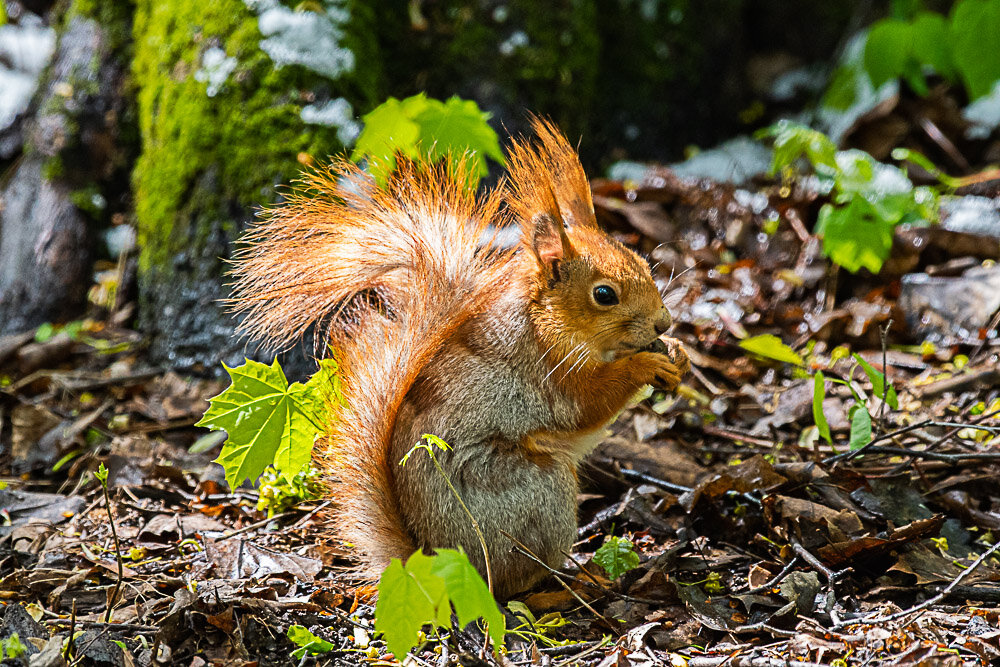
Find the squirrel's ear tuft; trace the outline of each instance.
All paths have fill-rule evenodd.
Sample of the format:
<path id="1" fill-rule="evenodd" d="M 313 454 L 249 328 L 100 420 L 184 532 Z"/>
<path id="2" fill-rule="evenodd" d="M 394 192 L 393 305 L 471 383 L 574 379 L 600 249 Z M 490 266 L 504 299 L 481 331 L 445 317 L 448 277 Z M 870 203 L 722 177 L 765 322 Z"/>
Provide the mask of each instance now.
<path id="1" fill-rule="evenodd" d="M 590 187 L 576 152 L 554 125 L 535 117 L 532 122 L 538 141 L 532 142 L 522 139 L 514 139 L 508 155 L 508 173 L 505 180 L 506 202 L 521 226 L 523 244 L 534 247 L 535 227 L 540 216 L 547 216 L 558 223 L 560 228 L 596 227 Z"/>
<path id="2" fill-rule="evenodd" d="M 562 220 L 545 213 L 540 213 L 532 218 L 531 249 L 534 253 L 539 263 L 541 269 L 545 272 L 551 283 L 560 281 L 559 262 L 576 258 L 576 253 L 566 233 Z"/>

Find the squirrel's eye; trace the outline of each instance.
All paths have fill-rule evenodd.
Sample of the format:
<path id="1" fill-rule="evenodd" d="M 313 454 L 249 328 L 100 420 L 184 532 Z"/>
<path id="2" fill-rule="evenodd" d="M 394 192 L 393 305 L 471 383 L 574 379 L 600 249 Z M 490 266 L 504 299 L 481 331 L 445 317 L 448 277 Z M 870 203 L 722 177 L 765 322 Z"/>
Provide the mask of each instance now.
<path id="1" fill-rule="evenodd" d="M 593 290 L 593 296 L 596 303 L 603 306 L 611 306 L 619 303 L 618 295 L 613 288 L 607 285 L 598 285 Z"/>

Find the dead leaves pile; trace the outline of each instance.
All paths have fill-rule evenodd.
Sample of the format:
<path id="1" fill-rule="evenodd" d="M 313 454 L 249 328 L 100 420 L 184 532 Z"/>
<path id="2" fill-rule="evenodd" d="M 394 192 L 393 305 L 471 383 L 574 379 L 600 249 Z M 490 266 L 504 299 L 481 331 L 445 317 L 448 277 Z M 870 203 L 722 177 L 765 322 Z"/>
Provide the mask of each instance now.
<path id="1" fill-rule="evenodd" d="M 639 183 L 596 182 L 598 217 L 622 239 L 645 250 L 657 264 L 694 369 L 676 397 L 657 396 L 628 412 L 583 469 L 579 540 L 564 569 L 508 608 L 508 664 L 687 665 L 864 664 L 984 664 L 1000 659 L 1000 560 L 989 550 L 1000 541 L 1000 352 L 997 307 L 948 297 L 995 280 L 998 239 L 987 229 L 944 227 L 899 231 L 893 255 L 880 275 L 848 275 L 828 265 L 808 227 L 819 205 L 815 193 L 769 186 L 753 191 L 715 183 L 683 181 L 666 169 L 651 169 Z M 192 427 L 220 384 L 143 366 L 140 335 L 90 321 L 84 339 L 64 337 L 36 343 L 30 334 L 0 339 L 0 431 L 6 488 L 0 491 L 0 599 L 5 603 L 0 639 L 18 633 L 29 665 L 292 664 L 288 625 L 301 624 L 336 647 L 332 653 L 305 661 L 339 664 L 385 661 L 384 650 L 371 634 L 371 601 L 350 577 L 343 549 L 323 536 L 321 502 L 267 519 L 250 488 L 228 492 L 211 460 L 221 442 Z M 835 444 L 818 438 L 812 421 L 813 369 L 845 378 L 870 397 L 871 387 L 841 345 L 884 372 L 900 394 L 898 411 L 869 398 L 877 438 L 861 452 L 847 452 L 851 392 L 832 386 L 823 405 Z M 408 660 L 417 665 L 483 661 L 481 633 L 472 626 L 427 643 Z M 628 536 L 641 556 L 640 566 L 610 582 L 592 555 L 609 534 Z M 805 369 L 752 358 L 737 345 L 747 335 L 774 333 L 805 356 Z M 119 596 L 108 512 L 92 474 L 101 461 L 108 467 L 114 517 L 125 562 Z M 998 210 L 996 181 L 976 186 Z"/>

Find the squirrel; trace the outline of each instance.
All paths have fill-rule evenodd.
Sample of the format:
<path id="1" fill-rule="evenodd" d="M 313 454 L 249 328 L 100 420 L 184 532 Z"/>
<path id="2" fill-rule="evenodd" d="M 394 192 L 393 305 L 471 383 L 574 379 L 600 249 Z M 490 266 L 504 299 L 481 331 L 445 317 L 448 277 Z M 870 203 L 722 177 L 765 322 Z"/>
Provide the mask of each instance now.
<path id="1" fill-rule="evenodd" d="M 598 228 L 589 183 L 575 150 L 550 121 L 533 120 L 537 140 L 513 139 L 506 178 L 492 191 L 479 195 L 469 185 L 465 158 L 436 163 L 396 156 L 396 169 L 380 188 L 358 167 L 345 160 L 308 172 L 287 201 L 263 212 L 234 257 L 232 309 L 243 316 L 241 331 L 278 349 L 293 344 L 312 326 L 339 364 L 341 395 L 313 457 L 329 482 L 335 536 L 355 548 L 361 574 L 374 580 L 393 558 L 407 559 L 414 551 L 460 546 L 500 599 L 524 591 L 563 563 L 577 536 L 577 466 L 633 396 L 647 384 L 673 392 L 690 365 L 678 340 L 662 338 L 672 323 L 646 261 Z M 440 437 L 452 447 L 435 453 L 448 481 L 425 454 L 400 462 L 425 433 Z M 514 224 L 521 234 L 516 247 L 504 247 L 495 236 Z M 475 526 L 449 486 L 450 482 L 481 530 L 490 560 L 488 567 Z"/>

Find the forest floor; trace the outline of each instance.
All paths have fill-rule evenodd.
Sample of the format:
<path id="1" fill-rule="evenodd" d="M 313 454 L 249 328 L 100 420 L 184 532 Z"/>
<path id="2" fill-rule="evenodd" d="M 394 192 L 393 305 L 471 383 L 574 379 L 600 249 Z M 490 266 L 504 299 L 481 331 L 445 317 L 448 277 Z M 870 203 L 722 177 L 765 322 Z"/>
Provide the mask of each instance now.
<path id="1" fill-rule="evenodd" d="M 879 275 L 848 273 L 831 265 L 802 220 L 814 220 L 821 197 L 800 188 L 761 183 L 744 189 L 703 181 L 682 181 L 665 169 L 653 169 L 638 183 L 594 182 L 600 222 L 655 261 L 694 369 L 675 396 L 655 395 L 626 412 L 581 471 L 579 539 L 564 568 L 506 607 L 509 635 L 504 665 L 771 665 L 994 664 L 1000 657 L 1000 346 L 996 308 L 978 291 L 996 282 L 995 238 L 943 227 L 898 230 L 892 255 Z M 305 501 L 268 517 L 254 488 L 229 489 L 215 463 L 222 437 L 193 426 L 225 383 L 147 366 L 142 335 L 121 326 L 121 310 L 74 325 L 0 338 L 0 430 L 5 488 L 0 491 L 0 599 L 6 604 L 0 638 L 16 631 L 35 665 L 83 664 L 150 665 L 390 664 L 393 660 L 373 631 L 371 600 L 351 582 L 346 551 L 322 530 L 323 501 Z M 494 664 L 475 625 L 430 637 L 406 661 L 410 665 Z M 609 534 L 629 537 L 640 557 L 638 566 L 611 582 L 592 556 Z M 299 624 L 333 645 L 329 653 L 297 659 L 285 632 Z M 873 440 L 855 438 L 864 420 L 857 411 L 871 414 Z M 1000 182 L 979 183 L 976 193 L 995 199 Z M 102 462 L 108 470 L 108 495 L 94 476 Z M 760 334 L 775 334 L 797 353 L 789 352 Z M 894 392 L 879 387 L 883 369 Z"/>

